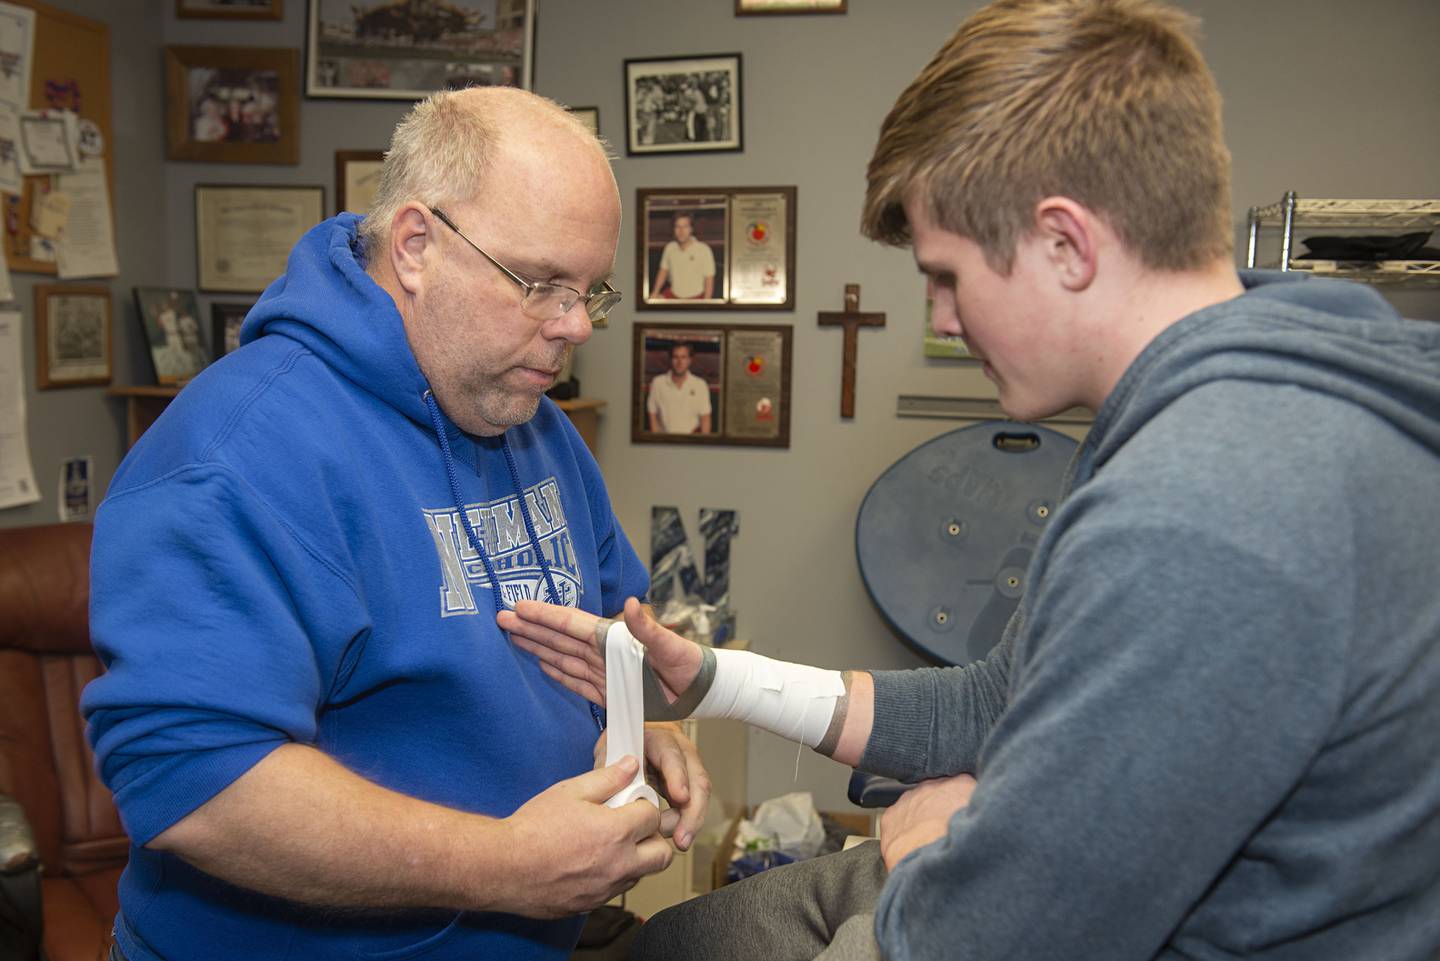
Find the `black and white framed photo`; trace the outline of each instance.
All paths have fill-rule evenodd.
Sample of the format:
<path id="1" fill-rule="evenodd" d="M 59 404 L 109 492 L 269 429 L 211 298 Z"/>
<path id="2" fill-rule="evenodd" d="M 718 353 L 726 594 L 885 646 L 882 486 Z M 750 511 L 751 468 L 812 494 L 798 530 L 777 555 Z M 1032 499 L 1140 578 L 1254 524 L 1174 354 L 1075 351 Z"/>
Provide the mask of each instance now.
<path id="1" fill-rule="evenodd" d="M 318 98 L 385 99 L 418 100 L 437 90 L 484 86 L 515 86 L 531 90 L 536 0 L 449 0 L 445 2 L 359 3 L 349 0 L 309 0 L 307 40 L 306 95 Z"/>
<path id="2" fill-rule="evenodd" d="M 739 53 L 684 57 L 624 60 L 624 71 L 627 123 L 627 154 L 634 155 L 657 153 L 742 151 L 743 147 L 741 57 Z"/>
<path id="3" fill-rule="evenodd" d="M 106 286 L 41 285 L 35 287 L 35 309 L 37 370 L 36 389 L 110 384 L 112 378 L 112 361 L 113 347 L 110 290 Z"/>

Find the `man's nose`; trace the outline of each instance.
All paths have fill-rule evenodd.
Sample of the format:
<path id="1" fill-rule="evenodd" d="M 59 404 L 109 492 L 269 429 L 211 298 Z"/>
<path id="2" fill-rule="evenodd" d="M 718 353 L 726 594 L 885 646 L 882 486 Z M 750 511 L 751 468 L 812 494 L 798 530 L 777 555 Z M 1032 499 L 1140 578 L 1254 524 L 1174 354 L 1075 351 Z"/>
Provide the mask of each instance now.
<path id="1" fill-rule="evenodd" d="M 560 339 L 577 346 L 587 341 L 593 333 L 593 323 L 590 318 L 584 300 L 580 299 L 567 311 L 548 325 L 545 335 L 551 339 Z"/>

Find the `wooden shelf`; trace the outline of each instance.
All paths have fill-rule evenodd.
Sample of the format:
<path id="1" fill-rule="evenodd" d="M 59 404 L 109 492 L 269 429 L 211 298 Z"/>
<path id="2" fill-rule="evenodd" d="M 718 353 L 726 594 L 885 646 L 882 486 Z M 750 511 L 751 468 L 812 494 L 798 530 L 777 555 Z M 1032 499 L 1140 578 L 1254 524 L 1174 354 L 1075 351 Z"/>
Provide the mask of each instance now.
<path id="1" fill-rule="evenodd" d="M 127 411 L 127 447 L 132 446 L 144 432 L 161 414 L 172 399 L 177 396 L 183 385 L 131 385 L 111 387 L 108 391 L 109 396 L 125 398 Z M 599 416 L 607 401 L 587 398 L 576 398 L 556 402 L 571 420 L 592 453 L 596 452 Z"/>

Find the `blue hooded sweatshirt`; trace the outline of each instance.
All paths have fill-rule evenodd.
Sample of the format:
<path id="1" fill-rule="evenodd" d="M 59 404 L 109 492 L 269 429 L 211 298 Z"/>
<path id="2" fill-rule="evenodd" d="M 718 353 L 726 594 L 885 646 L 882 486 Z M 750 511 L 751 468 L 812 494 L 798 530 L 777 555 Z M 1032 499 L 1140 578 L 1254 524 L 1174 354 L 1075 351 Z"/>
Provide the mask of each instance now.
<path id="1" fill-rule="evenodd" d="M 498 914 L 367 914 L 308 908 L 239 889 L 145 845 L 287 742 L 314 746 L 377 785 L 448 807 L 502 818 L 555 782 L 590 770 L 598 723 L 587 703 L 544 675 L 533 657 L 513 647 L 494 622 L 498 604 L 539 596 L 597 613 L 612 613 L 648 588 L 646 573 L 614 517 L 597 464 L 567 419 L 547 398 L 531 421 L 492 439 L 465 436 L 433 404 L 392 299 L 366 275 L 355 251 L 357 217 L 344 214 L 309 231 L 243 324 L 241 346 L 188 385 L 124 460 L 97 515 L 92 556 L 91 634 L 106 672 L 86 689 L 82 704 L 101 777 L 112 791 L 133 846 L 120 887 L 119 946 L 130 961 L 201 959 L 557 959 L 569 956 L 582 919 L 545 922 Z M 484 557 L 473 549 L 464 519 L 483 545 Z"/>
<path id="2" fill-rule="evenodd" d="M 876 931 L 887 960 L 1132 961 L 1239 958 L 1273 961 L 1434 961 L 1440 949 L 1440 325 L 1402 320 L 1374 291 L 1351 283 L 1246 275 L 1246 294 L 1187 316 L 1156 338 L 1128 369 L 1104 404 L 1071 467 L 1066 496 L 1036 548 L 1023 604 L 992 656 L 970 667 L 875 674 L 875 727 L 860 766 L 909 780 L 975 771 L 979 786 L 939 842 L 917 849 L 892 870 L 878 905 Z"/>

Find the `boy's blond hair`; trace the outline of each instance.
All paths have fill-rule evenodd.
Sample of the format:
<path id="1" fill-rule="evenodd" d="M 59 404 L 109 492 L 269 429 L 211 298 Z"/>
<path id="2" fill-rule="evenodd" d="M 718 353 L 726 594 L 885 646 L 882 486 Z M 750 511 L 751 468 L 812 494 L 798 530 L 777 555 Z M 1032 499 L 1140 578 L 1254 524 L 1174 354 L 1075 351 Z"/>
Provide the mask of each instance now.
<path id="1" fill-rule="evenodd" d="M 903 203 L 913 197 L 934 225 L 978 242 L 992 268 L 1008 274 L 1018 242 L 1033 231 L 1035 204 L 1049 195 L 1067 196 L 1102 216 L 1142 264 L 1154 270 L 1192 270 L 1233 254 L 1228 155 L 1222 136 L 1219 93 L 1192 36 L 1194 19 L 1154 0 L 997 0 L 970 17 L 899 99 L 884 122 L 870 166 L 862 229 L 869 238 L 901 246 L 911 241 Z"/>

